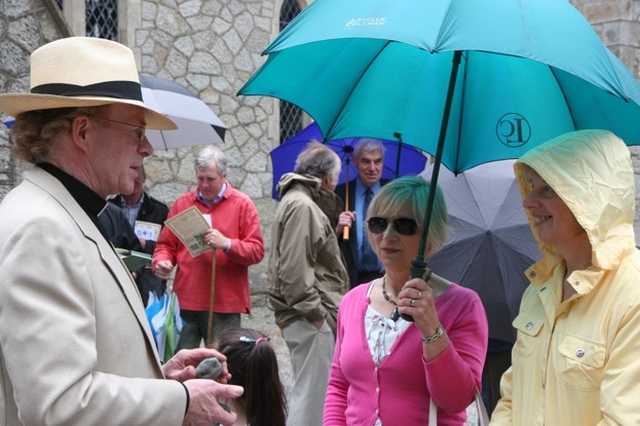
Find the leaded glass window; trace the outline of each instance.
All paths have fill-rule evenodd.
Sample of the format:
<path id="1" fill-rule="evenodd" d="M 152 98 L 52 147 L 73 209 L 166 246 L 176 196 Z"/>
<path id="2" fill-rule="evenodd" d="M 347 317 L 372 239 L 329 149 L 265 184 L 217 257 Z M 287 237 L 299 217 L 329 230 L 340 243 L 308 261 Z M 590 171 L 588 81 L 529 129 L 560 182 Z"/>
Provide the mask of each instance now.
<path id="1" fill-rule="evenodd" d="M 280 142 L 282 143 L 299 132 L 302 128 L 302 110 L 298 107 L 286 101 L 280 101 Z M 280 31 L 299 14 L 301 10 L 300 6 L 296 0 L 284 0 L 281 7 L 280 16 Z"/>
<path id="2" fill-rule="evenodd" d="M 85 7 L 86 29 L 86 36 L 101 38 L 118 41 L 118 13 L 117 0 L 85 0 Z"/>

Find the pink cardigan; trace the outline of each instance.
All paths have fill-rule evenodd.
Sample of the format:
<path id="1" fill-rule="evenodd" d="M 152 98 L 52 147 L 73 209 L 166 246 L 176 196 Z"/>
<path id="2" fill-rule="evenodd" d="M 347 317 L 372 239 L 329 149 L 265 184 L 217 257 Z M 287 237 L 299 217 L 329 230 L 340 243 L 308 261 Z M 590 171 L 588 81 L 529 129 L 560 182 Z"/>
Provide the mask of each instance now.
<path id="1" fill-rule="evenodd" d="M 250 293 L 248 273 L 249 266 L 260 262 L 264 255 L 263 239 L 256 207 L 248 196 L 230 186 L 227 181 L 227 188 L 222 199 L 212 207 L 208 207 L 197 199 L 197 189 L 192 190 L 177 199 L 169 211 L 168 219 L 192 206 L 196 206 L 202 214 L 210 214 L 213 227 L 218 229 L 232 241 L 230 250 L 226 253 L 219 248 L 216 252 L 216 278 L 214 300 L 214 311 L 221 313 L 250 313 Z M 192 257 L 186 248 L 166 225 L 162 230 L 153 255 L 153 265 L 162 260 L 169 260 L 178 266 L 173 288 L 178 296 L 181 309 L 197 311 L 208 311 L 210 300 L 212 251 L 208 251 L 196 257 Z"/>
<path id="2" fill-rule="evenodd" d="M 420 331 L 413 323 L 399 336 L 379 366 L 375 365 L 365 337 L 364 316 L 370 301 L 367 295 L 369 284 L 362 284 L 351 290 L 342 300 L 338 313 L 338 334 L 325 405 L 323 425 L 327 426 L 342 425 L 373 425 L 377 415 L 381 419 L 383 426 L 398 424 L 405 426 L 428 424 L 429 398 L 433 398 L 438 408 L 438 425 L 462 425 L 466 418 L 466 407 L 474 400 L 474 390 L 481 387 L 481 377 L 488 341 L 488 328 L 486 314 L 478 295 L 471 290 L 454 284 L 436 300 L 436 307 L 441 322 L 451 341 L 451 345 L 436 359 L 428 363 L 424 361 Z"/>

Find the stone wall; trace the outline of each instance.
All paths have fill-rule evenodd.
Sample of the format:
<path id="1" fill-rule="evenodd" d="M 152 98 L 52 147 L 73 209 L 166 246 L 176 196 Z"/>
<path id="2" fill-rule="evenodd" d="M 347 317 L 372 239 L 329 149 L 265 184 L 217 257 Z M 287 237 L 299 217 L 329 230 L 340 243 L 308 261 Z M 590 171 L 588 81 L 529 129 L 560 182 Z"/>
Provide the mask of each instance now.
<path id="1" fill-rule="evenodd" d="M 69 35 L 69 30 L 65 25 L 61 16 L 56 10 L 51 0 L 36 1 L 12 0 L 0 0 L 0 93 L 13 92 L 25 92 L 29 90 L 29 81 L 28 77 L 30 53 L 38 47 L 49 42 Z M 0 201 L 18 183 L 20 174 L 27 166 L 21 162 L 17 161 L 12 158 L 7 128 L 0 124 Z M 4 117 L 0 111 L 0 119 Z"/>
<path id="2" fill-rule="evenodd" d="M 251 197 L 258 208 L 267 252 L 261 263 L 250 268 L 250 278 L 254 302 L 260 303 L 264 293 L 270 236 L 270 227 L 276 203 L 270 198 L 271 184 L 271 167 L 268 161 L 269 151 L 279 143 L 276 112 L 277 104 L 273 99 L 239 98 L 235 94 L 263 61 L 260 52 L 271 39 L 277 17 L 273 3 L 260 1 L 242 1 L 232 0 L 228 2 L 198 1 L 181 2 L 176 9 L 161 3 L 143 2 L 141 27 L 135 31 L 135 47 L 140 53 L 142 70 L 146 73 L 168 78 L 184 85 L 210 105 L 214 111 L 228 127 L 224 145 L 218 146 L 227 155 L 229 162 L 228 179 L 233 186 Z M 195 185 L 193 157 L 201 147 L 158 152 L 147 163 L 150 193 L 169 204 L 178 196 Z"/>
<path id="3" fill-rule="evenodd" d="M 184 85 L 207 102 L 229 128 L 224 145 L 219 146 L 229 156 L 229 182 L 250 196 L 259 210 L 267 252 L 263 261 L 249 270 L 255 303 L 261 304 L 263 300 L 271 225 L 276 203 L 270 198 L 271 170 L 268 153 L 279 144 L 278 101 L 264 97 L 237 97 L 235 93 L 265 59 L 259 53 L 278 32 L 281 1 L 241 0 L 119 0 L 122 19 L 120 33 L 122 41 L 133 49 L 142 72 L 168 78 Z M 65 0 L 65 19 L 52 6 L 54 0 L 0 0 L 0 92 L 28 91 L 28 56 L 36 47 L 82 29 L 82 0 Z M 573 0 L 573 4 L 586 16 L 607 46 L 622 59 L 635 76 L 639 77 L 640 35 L 640 0 Z M 148 187 L 151 194 L 169 204 L 178 196 L 196 185 L 192 159 L 200 147 L 159 152 L 147 161 Z M 0 200 L 16 184 L 25 165 L 11 158 L 7 130 L 0 125 Z M 640 159 L 635 153 L 636 170 L 640 170 Z"/>
<path id="4" fill-rule="evenodd" d="M 592 25 L 605 45 L 615 54 L 619 57 L 636 78 L 640 80 L 640 0 L 574 0 L 570 3 L 575 5 Z M 639 202 L 638 193 L 640 186 L 640 147 L 630 147 L 635 168 L 636 186 L 636 206 Z M 636 235 L 636 244 L 640 246 L 640 209 L 636 207 L 634 227 Z"/>

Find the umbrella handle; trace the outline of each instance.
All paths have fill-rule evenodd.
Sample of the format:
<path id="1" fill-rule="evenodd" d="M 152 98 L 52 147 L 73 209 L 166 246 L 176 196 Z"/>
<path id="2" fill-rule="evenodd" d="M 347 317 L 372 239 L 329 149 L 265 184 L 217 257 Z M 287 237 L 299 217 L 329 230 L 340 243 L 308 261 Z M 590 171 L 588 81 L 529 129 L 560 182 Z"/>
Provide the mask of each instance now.
<path id="1" fill-rule="evenodd" d="M 423 278 L 425 269 L 427 268 L 427 264 L 424 260 L 417 258 L 412 261 L 411 272 L 411 278 Z M 414 322 L 414 318 L 412 316 L 405 314 L 399 314 L 396 307 L 392 313 L 392 320 L 394 316 L 397 318 L 398 316 L 403 318 L 405 320 L 410 322 Z"/>
<path id="2" fill-rule="evenodd" d="M 346 177 L 345 188 L 345 211 L 349 211 L 349 159 L 347 156 L 346 161 L 346 168 L 345 173 Z M 343 229 L 343 241 L 348 242 L 350 238 L 350 227 L 346 225 Z"/>

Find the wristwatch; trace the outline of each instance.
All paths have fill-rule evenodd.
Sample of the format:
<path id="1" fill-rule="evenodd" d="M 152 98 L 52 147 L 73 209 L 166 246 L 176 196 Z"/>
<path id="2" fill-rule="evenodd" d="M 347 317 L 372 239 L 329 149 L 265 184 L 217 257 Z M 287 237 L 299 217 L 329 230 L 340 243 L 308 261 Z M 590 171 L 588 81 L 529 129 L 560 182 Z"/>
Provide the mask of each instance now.
<path id="1" fill-rule="evenodd" d="M 427 337 L 423 336 L 422 337 L 423 342 L 427 343 L 431 343 L 438 339 L 442 336 L 444 335 L 444 329 L 442 325 L 438 324 L 436 328 L 435 334 L 432 335 Z"/>

